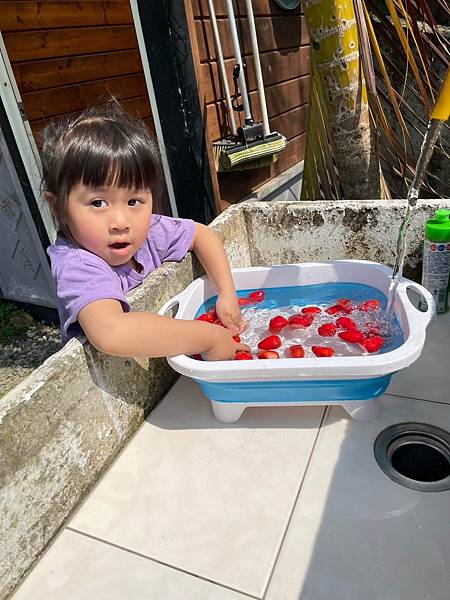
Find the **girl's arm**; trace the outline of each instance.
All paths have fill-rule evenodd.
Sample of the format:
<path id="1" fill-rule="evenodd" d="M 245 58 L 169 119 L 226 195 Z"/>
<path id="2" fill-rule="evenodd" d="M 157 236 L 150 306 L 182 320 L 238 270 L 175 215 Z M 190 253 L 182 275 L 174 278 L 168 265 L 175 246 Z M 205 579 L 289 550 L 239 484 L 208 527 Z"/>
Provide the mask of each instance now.
<path id="1" fill-rule="evenodd" d="M 111 299 L 96 300 L 82 308 L 78 315 L 78 321 L 92 345 L 103 352 L 114 356 L 143 358 L 169 356 L 184 354 L 190 355 L 200 353 L 208 360 L 233 360 L 237 350 L 249 350 L 248 346 L 236 343 L 232 338 L 233 332 L 228 329 L 202 321 L 174 319 L 147 312 L 124 312 L 119 301 Z"/>
<path id="2" fill-rule="evenodd" d="M 195 253 L 205 270 L 208 276 L 214 284 L 218 293 L 218 299 L 216 305 L 216 311 L 221 322 L 235 334 L 243 330 L 244 325 L 238 302 L 235 288 L 228 260 L 223 243 L 219 236 L 209 227 L 196 222 L 196 231 L 191 248 Z"/>

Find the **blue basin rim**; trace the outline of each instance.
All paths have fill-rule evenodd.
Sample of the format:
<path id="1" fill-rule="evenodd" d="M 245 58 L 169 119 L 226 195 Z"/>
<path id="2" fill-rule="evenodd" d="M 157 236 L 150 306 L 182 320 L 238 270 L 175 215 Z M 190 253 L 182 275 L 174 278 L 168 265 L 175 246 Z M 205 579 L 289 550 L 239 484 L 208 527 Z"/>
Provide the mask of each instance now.
<path id="1" fill-rule="evenodd" d="M 279 381 L 215 383 L 194 379 L 200 386 L 204 394 L 211 400 L 216 402 L 239 403 L 269 403 L 273 404 L 285 402 L 299 403 L 306 402 L 320 402 L 362 400 L 367 400 L 378 396 L 385 392 L 390 382 L 392 374 L 366 379 L 336 380 Z"/>

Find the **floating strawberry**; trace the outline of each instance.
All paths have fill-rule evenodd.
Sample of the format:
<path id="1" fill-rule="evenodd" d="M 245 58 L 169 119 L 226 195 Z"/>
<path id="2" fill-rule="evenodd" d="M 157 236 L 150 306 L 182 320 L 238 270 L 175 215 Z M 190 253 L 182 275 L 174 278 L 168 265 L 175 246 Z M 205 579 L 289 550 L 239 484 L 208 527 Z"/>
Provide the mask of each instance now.
<path id="1" fill-rule="evenodd" d="M 322 312 L 320 307 L 314 306 L 310 306 L 302 308 L 302 313 L 305 314 L 317 314 Z"/>
<path id="2" fill-rule="evenodd" d="M 319 357 L 330 357 L 334 355 L 335 354 L 335 350 L 334 349 L 330 347 L 316 346 L 312 346 L 311 348 L 314 354 Z"/>
<path id="3" fill-rule="evenodd" d="M 356 329 L 349 329 L 338 333 L 338 336 L 342 339 L 350 343 L 362 343 L 365 339 L 365 338 L 364 334 L 360 331 Z"/>
<path id="4" fill-rule="evenodd" d="M 278 359 L 280 358 L 278 353 L 275 351 L 269 351 L 265 350 L 263 351 L 258 353 L 258 355 L 257 355 L 259 359 Z"/>
<path id="5" fill-rule="evenodd" d="M 375 299 L 370 299 L 363 302 L 359 305 L 359 310 L 363 311 L 364 312 L 372 312 L 380 309 L 381 307 L 381 303 L 379 300 Z"/>
<path id="6" fill-rule="evenodd" d="M 336 320 L 336 324 L 341 328 L 349 330 L 352 329 L 356 329 L 357 327 L 356 323 L 350 318 L 348 317 L 340 317 Z"/>
<path id="7" fill-rule="evenodd" d="M 314 319 L 314 314 L 307 314 L 301 315 L 297 314 L 289 317 L 288 321 L 288 325 L 292 327 L 298 328 L 299 327 L 303 327 L 307 328 L 313 323 Z"/>
<path id="8" fill-rule="evenodd" d="M 280 315 L 277 315 L 270 320 L 269 325 L 269 330 L 271 333 L 275 333 L 279 332 L 288 324 L 288 320 L 284 317 Z"/>
<path id="9" fill-rule="evenodd" d="M 250 293 L 248 297 L 251 300 L 255 302 L 261 302 L 264 300 L 265 296 L 265 292 L 262 290 L 258 290 Z"/>
<path id="10" fill-rule="evenodd" d="M 368 338 L 363 341 L 362 344 L 370 354 L 376 352 L 381 349 L 384 344 L 384 339 L 380 336 L 375 336 Z"/>
<path id="11" fill-rule="evenodd" d="M 354 311 L 355 307 L 354 303 L 349 299 L 347 298 L 341 298 L 336 301 L 336 305 L 341 306 L 341 311 L 345 314 L 349 314 Z"/>
<path id="12" fill-rule="evenodd" d="M 288 350 L 288 353 L 290 357 L 295 358 L 302 358 L 305 356 L 305 352 L 303 348 L 300 344 L 299 344 L 291 346 Z"/>
<path id="13" fill-rule="evenodd" d="M 247 298 L 241 297 L 243 298 L 238 298 L 238 302 L 239 306 L 246 306 L 252 304 L 252 301 Z"/>
<path id="14" fill-rule="evenodd" d="M 253 357 L 251 353 L 246 351 L 237 351 L 235 356 L 235 360 L 253 360 Z"/>
<path id="15" fill-rule="evenodd" d="M 346 306 L 348 305 L 352 302 L 351 299 L 345 298 L 341 298 L 336 301 L 337 306 L 338 305 Z"/>
<path id="16" fill-rule="evenodd" d="M 280 347 L 282 343 L 280 337 L 276 335 L 272 335 L 265 338 L 259 342 L 258 347 L 259 348 L 263 350 L 272 350 Z"/>
<path id="17" fill-rule="evenodd" d="M 325 311 L 327 314 L 332 315 L 343 312 L 347 312 L 347 308 L 342 305 L 337 304 L 327 308 Z"/>
<path id="18" fill-rule="evenodd" d="M 242 342 L 241 341 L 241 339 L 239 335 L 235 335 L 234 337 L 233 335 L 233 340 L 238 343 Z"/>
<path id="19" fill-rule="evenodd" d="M 209 311 L 203 314 L 196 318 L 196 320 L 209 322 L 210 323 L 214 323 L 217 318 L 217 316 L 215 313 L 215 309 L 213 314 L 213 311 Z"/>
<path id="20" fill-rule="evenodd" d="M 337 330 L 336 325 L 333 323 L 325 323 L 318 328 L 318 335 L 326 337 L 330 337 L 335 335 Z"/>

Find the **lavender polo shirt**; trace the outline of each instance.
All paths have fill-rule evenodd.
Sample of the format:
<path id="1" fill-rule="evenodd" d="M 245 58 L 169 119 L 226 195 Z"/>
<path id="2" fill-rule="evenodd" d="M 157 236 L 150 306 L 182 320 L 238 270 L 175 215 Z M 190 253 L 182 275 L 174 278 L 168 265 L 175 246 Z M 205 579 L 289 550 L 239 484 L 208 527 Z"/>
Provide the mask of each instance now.
<path id="1" fill-rule="evenodd" d="M 130 312 L 130 306 L 125 295 L 130 290 L 140 285 L 146 276 L 166 261 L 180 261 L 187 253 L 192 243 L 195 233 L 195 222 L 188 219 L 182 219 L 153 215 L 148 234 L 144 243 L 133 256 L 142 267 L 141 274 L 128 266 L 111 267 L 101 258 L 58 235 L 55 244 L 48 247 L 47 252 L 51 260 L 51 269 L 56 282 L 58 309 L 61 325 L 61 337 L 63 344 L 82 330 L 77 321 L 79 311 L 89 303 L 102 299 L 115 299 L 121 302 L 124 312 Z"/>

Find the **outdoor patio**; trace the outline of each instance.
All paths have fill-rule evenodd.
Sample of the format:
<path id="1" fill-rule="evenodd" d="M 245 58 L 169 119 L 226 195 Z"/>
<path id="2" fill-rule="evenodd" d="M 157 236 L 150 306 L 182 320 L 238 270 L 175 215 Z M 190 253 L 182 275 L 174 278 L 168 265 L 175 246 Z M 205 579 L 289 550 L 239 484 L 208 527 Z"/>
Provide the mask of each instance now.
<path id="1" fill-rule="evenodd" d="M 383 402 L 381 417 L 369 423 L 352 422 L 340 407 L 249 408 L 234 425 L 220 425 L 212 416 L 209 403 L 192 381 L 181 377 L 116 460 L 13 596 L 14 600 L 155 598 L 159 600 L 192 599 L 328 600 L 333 597 L 348 600 L 420 599 L 448 600 L 450 584 L 447 566 L 450 560 L 450 492 L 420 492 L 400 486 L 383 473 L 374 459 L 373 444 L 379 432 L 391 424 L 410 421 L 425 422 L 449 430 L 450 424 L 448 389 L 448 337 L 450 314 L 439 315 L 429 327 L 426 346 L 418 362 L 394 377 Z"/>

